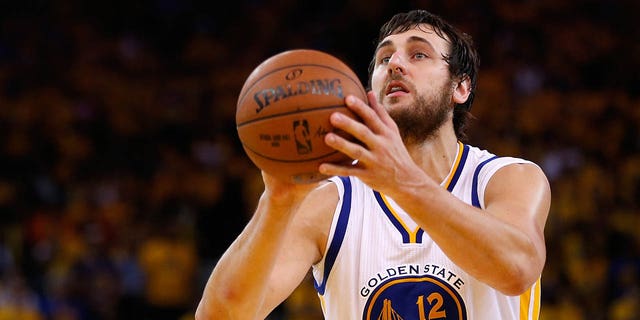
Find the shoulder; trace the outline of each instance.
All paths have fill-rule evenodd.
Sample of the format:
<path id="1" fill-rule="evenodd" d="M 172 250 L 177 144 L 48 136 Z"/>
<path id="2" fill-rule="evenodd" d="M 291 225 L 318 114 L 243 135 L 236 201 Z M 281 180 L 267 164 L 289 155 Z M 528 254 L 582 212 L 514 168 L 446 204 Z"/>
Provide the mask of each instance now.
<path id="1" fill-rule="evenodd" d="M 530 161 L 520 159 L 512 158 L 513 160 L 498 161 L 504 158 L 500 158 L 496 161 L 496 165 L 494 177 L 500 180 L 519 180 L 520 183 L 533 182 L 541 182 L 548 183 L 547 177 L 541 168 L 536 164 Z"/>
<path id="2" fill-rule="evenodd" d="M 531 205 L 540 205 L 543 207 L 549 206 L 551 193 L 549 182 L 544 172 L 540 166 L 534 162 L 530 160 L 518 157 L 506 156 L 499 156 L 487 150 L 472 146 L 469 146 L 470 157 L 474 157 L 476 164 L 474 175 L 480 184 L 487 187 L 483 191 L 483 198 L 485 206 L 498 202 L 513 202 L 520 201 L 522 206 L 524 204 Z"/>
<path id="3" fill-rule="evenodd" d="M 516 162 L 518 161 L 505 164 L 495 169 L 495 173 L 490 178 L 485 194 L 487 203 L 499 201 L 508 201 L 512 202 L 519 201 L 523 205 L 537 207 L 539 206 L 548 208 L 550 204 L 550 200 L 551 194 L 549 182 L 543 170 L 535 163 L 528 161 Z"/>
<path id="4" fill-rule="evenodd" d="M 493 181 L 493 176 L 499 171 L 508 176 L 513 175 L 518 177 L 524 174 L 534 174 L 546 178 L 540 167 L 535 163 L 529 160 L 523 158 L 507 156 L 499 156 L 487 150 L 476 147 L 475 146 L 467 145 L 469 151 L 468 153 L 468 157 L 475 168 L 476 173 L 475 174 L 485 178 L 491 178 Z"/>

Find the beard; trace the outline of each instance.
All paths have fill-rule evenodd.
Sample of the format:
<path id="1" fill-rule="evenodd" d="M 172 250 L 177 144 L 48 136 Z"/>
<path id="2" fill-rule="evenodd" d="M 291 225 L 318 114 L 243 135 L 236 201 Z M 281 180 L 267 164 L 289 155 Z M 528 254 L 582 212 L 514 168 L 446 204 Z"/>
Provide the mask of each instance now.
<path id="1" fill-rule="evenodd" d="M 434 96 L 428 97 L 425 95 L 417 95 L 414 105 L 394 107 L 389 110 L 390 117 L 396 122 L 399 129 L 400 134 L 405 144 L 413 143 L 418 144 L 433 138 L 446 121 L 447 121 L 452 110 L 451 102 L 452 96 L 451 82 L 447 82 Z M 414 87 L 412 92 L 416 92 Z M 395 100 L 391 99 L 392 104 Z"/>

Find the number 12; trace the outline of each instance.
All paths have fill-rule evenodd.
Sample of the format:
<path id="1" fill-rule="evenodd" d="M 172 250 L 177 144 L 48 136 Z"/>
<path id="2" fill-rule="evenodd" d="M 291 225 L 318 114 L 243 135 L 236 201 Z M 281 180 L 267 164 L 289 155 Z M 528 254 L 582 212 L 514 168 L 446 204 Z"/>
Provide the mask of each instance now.
<path id="1" fill-rule="evenodd" d="M 424 299 L 424 295 L 420 295 L 417 300 L 416 304 L 418 305 L 419 315 L 419 320 L 427 320 L 442 319 L 446 319 L 446 312 L 443 307 L 443 299 L 442 295 L 436 292 L 430 293 L 427 298 L 427 303 L 431 306 L 428 317 L 427 319 L 425 313 Z"/>

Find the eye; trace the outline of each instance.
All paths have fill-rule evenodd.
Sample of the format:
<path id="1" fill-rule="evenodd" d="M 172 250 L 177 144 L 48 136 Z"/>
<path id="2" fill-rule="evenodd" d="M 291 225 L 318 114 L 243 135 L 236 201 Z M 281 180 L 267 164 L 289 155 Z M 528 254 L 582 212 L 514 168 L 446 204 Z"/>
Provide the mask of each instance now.
<path id="1" fill-rule="evenodd" d="M 379 65 L 387 65 L 390 61 L 393 54 L 393 50 L 390 50 L 390 48 L 386 46 L 385 46 L 376 52 L 376 64 Z"/>
<path id="2" fill-rule="evenodd" d="M 414 58 L 420 60 L 429 58 L 429 55 L 425 54 L 427 53 L 420 52 L 418 52 L 413 55 Z"/>

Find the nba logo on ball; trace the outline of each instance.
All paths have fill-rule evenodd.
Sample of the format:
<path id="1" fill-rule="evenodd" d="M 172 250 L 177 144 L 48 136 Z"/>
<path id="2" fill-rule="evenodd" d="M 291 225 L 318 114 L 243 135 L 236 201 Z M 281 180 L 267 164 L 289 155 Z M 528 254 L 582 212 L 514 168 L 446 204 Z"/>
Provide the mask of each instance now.
<path id="1" fill-rule="evenodd" d="M 305 49 L 297 49 L 283 52 L 270 57 L 255 68 L 245 81 L 238 98 L 236 110 L 236 126 L 242 146 L 250 160 L 260 169 L 278 178 L 296 183 L 309 183 L 328 178 L 317 171 L 320 163 L 339 163 L 350 164 L 353 160 L 323 143 L 327 132 L 334 132 L 346 138 L 350 138 L 347 134 L 334 129 L 329 120 L 330 115 L 335 112 L 340 112 L 354 119 L 358 118 L 346 106 L 344 100 L 347 95 L 352 94 L 366 101 L 366 91 L 356 74 L 343 62 L 330 54 L 315 50 Z"/>
<path id="2" fill-rule="evenodd" d="M 309 126 L 307 120 L 295 120 L 293 124 L 293 128 L 295 140 L 296 145 L 298 153 L 302 155 L 310 153 L 312 150 L 311 140 L 309 138 L 310 133 L 309 132 Z"/>

